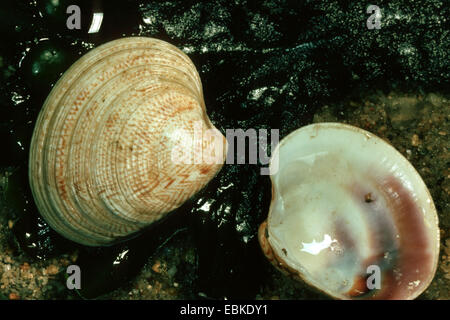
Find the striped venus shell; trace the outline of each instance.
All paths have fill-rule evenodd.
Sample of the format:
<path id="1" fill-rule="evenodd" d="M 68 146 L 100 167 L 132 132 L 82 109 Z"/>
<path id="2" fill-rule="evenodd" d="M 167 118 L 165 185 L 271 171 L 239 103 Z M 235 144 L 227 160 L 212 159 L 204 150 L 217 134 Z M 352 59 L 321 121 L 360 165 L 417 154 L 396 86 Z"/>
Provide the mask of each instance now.
<path id="1" fill-rule="evenodd" d="M 439 254 L 439 230 L 437 213 L 428 189 L 414 167 L 393 147 L 371 133 L 355 127 L 338 123 L 317 123 L 296 130 L 281 141 L 273 152 L 270 166 L 272 185 L 272 200 L 267 220 L 260 225 L 258 237 L 264 254 L 282 272 L 305 282 L 335 298 L 344 299 L 413 299 L 423 292 L 429 285 L 436 271 Z M 380 268 L 379 288 L 370 287 L 368 283 L 373 284 L 374 266 Z"/>
<path id="2" fill-rule="evenodd" d="M 163 41 L 151 38 L 133 37 L 111 41 L 92 50 L 75 62 L 58 81 L 46 100 L 37 120 L 31 143 L 29 169 L 29 178 L 33 195 L 38 209 L 50 226 L 67 238 L 82 244 L 91 246 L 108 245 L 130 236 L 177 208 L 209 182 L 221 168 L 224 162 L 211 164 L 204 163 L 186 164 L 172 161 L 171 152 L 178 140 L 179 130 L 192 134 L 195 124 L 201 122 L 203 130 L 217 131 L 207 117 L 200 78 L 193 63 L 182 51 Z M 195 144 L 193 152 L 199 153 L 206 142 Z"/>

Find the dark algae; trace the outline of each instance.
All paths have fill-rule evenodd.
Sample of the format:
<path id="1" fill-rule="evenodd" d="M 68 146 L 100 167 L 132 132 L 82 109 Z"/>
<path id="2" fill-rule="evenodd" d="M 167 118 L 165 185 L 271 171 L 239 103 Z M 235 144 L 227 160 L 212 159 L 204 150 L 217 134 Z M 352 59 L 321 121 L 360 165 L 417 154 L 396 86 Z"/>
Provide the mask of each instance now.
<path id="1" fill-rule="evenodd" d="M 0 5 L 0 118 L 0 139 L 3 151 L 0 160 L 0 265 L 10 265 L 9 272 L 0 273 L 0 297 L 77 299 L 82 298 L 138 299 L 209 298 L 278 299 L 327 298 L 302 284 L 290 281 L 271 267 L 262 255 L 257 239 L 258 226 L 267 217 L 271 196 L 270 178 L 260 174 L 261 164 L 225 164 L 222 170 L 202 191 L 164 219 L 132 238 L 110 247 L 85 247 L 66 240 L 50 228 L 37 212 L 28 184 L 28 151 L 35 120 L 46 97 L 63 72 L 82 55 L 98 45 L 123 36 L 145 36 L 158 38 L 172 43 L 189 55 L 200 73 L 208 115 L 215 126 L 225 135 L 226 129 L 268 129 L 280 129 L 280 139 L 301 126 L 317 121 L 340 121 L 360 126 L 388 140 L 414 164 L 429 187 L 438 209 L 443 247 L 442 261 L 432 285 L 423 295 L 424 299 L 449 298 L 450 263 L 448 259 L 450 247 L 449 194 L 449 94 L 450 8 L 445 1 L 380 1 L 376 3 L 382 10 L 381 29 L 367 29 L 366 3 L 359 1 L 225 1 L 65 1 L 2 1 Z M 83 271 L 82 290 L 70 291 L 65 288 L 65 269 L 68 264 L 78 264 Z M 81 7 L 81 30 L 68 30 L 66 8 L 73 3 Z M 48 289 L 34 289 L 11 279 L 35 271 L 35 282 Z M 104 20 L 98 33 L 88 33 L 94 12 L 104 12 Z M 368 193 L 365 202 L 374 201 Z"/>

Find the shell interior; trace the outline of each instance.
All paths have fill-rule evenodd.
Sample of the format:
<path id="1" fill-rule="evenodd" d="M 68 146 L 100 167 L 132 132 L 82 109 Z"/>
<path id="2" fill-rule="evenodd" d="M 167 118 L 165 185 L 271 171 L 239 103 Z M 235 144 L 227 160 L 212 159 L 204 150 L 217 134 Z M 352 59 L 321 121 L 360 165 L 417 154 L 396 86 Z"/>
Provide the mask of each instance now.
<path id="1" fill-rule="evenodd" d="M 355 298 L 404 299 L 415 298 L 428 286 L 435 272 L 439 253 L 439 233 L 437 213 L 427 188 L 419 175 L 413 167 L 397 150 L 381 139 L 366 131 L 347 125 L 332 123 L 322 123 L 304 127 L 290 134 L 277 146 L 271 161 L 271 177 L 273 185 L 273 198 L 268 219 L 268 240 L 278 259 L 300 275 L 307 282 L 334 297 L 344 299 Z"/>

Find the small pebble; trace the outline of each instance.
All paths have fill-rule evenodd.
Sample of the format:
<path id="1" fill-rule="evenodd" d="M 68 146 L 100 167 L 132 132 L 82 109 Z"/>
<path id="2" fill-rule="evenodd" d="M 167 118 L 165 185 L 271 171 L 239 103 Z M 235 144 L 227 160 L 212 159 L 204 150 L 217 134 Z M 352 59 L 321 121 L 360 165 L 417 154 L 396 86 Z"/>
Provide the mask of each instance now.
<path id="1" fill-rule="evenodd" d="M 23 272 L 24 270 L 24 272 L 29 270 L 30 269 L 30 265 L 26 262 L 24 263 L 20 266 L 20 268 Z"/>
<path id="2" fill-rule="evenodd" d="M 47 271 L 46 269 L 48 275 L 54 275 L 58 273 L 59 272 L 59 268 L 58 267 L 54 265 L 50 265 L 47 269 Z"/>
<path id="3" fill-rule="evenodd" d="M 416 134 L 415 133 L 412 137 L 411 142 L 412 146 L 416 146 L 415 147 L 419 146 L 420 142 L 419 136 Z"/>
<path id="4" fill-rule="evenodd" d="M 156 261 L 154 265 L 152 266 L 152 270 L 157 273 L 161 273 L 161 265 L 160 261 Z"/>
<path id="5" fill-rule="evenodd" d="M 19 300 L 20 298 L 18 294 L 12 292 L 12 293 L 9 294 L 9 299 L 12 300 Z"/>

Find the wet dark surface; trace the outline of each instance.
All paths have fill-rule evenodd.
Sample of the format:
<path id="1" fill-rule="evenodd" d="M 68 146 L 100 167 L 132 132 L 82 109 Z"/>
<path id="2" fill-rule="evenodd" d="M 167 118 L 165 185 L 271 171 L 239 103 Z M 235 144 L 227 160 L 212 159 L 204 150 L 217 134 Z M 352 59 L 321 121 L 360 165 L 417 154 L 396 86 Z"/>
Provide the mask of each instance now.
<path id="1" fill-rule="evenodd" d="M 68 252 L 78 251 L 77 264 L 84 270 L 82 296 L 92 298 L 114 290 L 136 275 L 152 254 L 177 232 L 176 237 L 188 238 L 195 247 L 195 270 L 189 270 L 183 281 L 192 288 L 192 298 L 199 291 L 212 298 L 254 298 L 263 284 L 267 269 L 256 239 L 257 228 L 267 215 L 270 198 L 270 182 L 268 177 L 260 175 L 260 165 L 226 165 L 215 179 L 200 193 L 163 221 L 132 240 L 107 248 L 90 248 L 77 245 L 64 239 L 49 228 L 36 211 L 27 182 L 27 160 L 29 144 L 35 119 L 44 100 L 59 77 L 74 61 L 91 48 L 118 37 L 135 35 L 156 37 L 173 43 L 189 55 L 201 74 L 208 113 L 213 123 L 224 133 L 227 128 L 280 128 L 280 139 L 300 126 L 311 123 L 317 108 L 342 99 L 353 92 L 402 90 L 408 92 L 425 92 L 430 90 L 448 93 L 450 76 L 448 53 L 450 49 L 449 6 L 442 1 L 379 1 L 375 3 L 382 9 L 381 30 L 367 30 L 366 4 L 356 1 L 214 1 L 207 3 L 196 1 L 56 1 L 47 0 L 35 3 L 6 1 L 0 4 L 0 34 L 3 40 L 0 45 L 0 136 L 3 152 L 0 165 L 14 173 L 9 177 L 5 200 L 8 218 L 15 222 L 10 241 L 16 249 L 25 251 L 31 259 L 47 259 Z M 65 10 L 69 4 L 79 4 L 82 11 L 82 30 L 67 30 Z M 105 17 L 99 33 L 87 34 L 93 11 L 103 11 Z"/>

